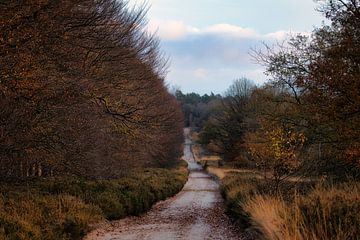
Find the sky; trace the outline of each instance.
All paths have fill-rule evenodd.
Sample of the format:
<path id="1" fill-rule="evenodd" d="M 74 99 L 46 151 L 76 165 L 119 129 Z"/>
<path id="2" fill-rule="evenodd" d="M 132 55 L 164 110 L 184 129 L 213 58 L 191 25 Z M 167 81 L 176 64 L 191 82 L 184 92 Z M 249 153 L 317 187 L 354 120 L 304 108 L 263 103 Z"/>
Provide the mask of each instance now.
<path id="1" fill-rule="evenodd" d="M 263 43 L 272 44 L 278 41 L 283 41 L 290 34 L 302 33 L 306 34 L 311 32 L 314 27 L 321 26 L 324 17 L 314 9 L 319 5 L 312 0 L 146 0 L 150 8 L 147 15 L 148 21 L 148 31 L 157 35 L 161 41 L 161 49 L 170 60 L 169 72 L 166 78 L 166 82 L 171 88 L 175 87 L 186 93 L 195 92 L 202 94 L 213 92 L 221 94 L 230 86 L 235 79 L 242 77 L 249 78 L 259 85 L 263 84 L 268 79 L 264 72 L 264 67 L 255 62 L 249 53 L 253 49 L 262 47 Z M 130 5 L 141 5 L 144 0 L 130 0 Z"/>

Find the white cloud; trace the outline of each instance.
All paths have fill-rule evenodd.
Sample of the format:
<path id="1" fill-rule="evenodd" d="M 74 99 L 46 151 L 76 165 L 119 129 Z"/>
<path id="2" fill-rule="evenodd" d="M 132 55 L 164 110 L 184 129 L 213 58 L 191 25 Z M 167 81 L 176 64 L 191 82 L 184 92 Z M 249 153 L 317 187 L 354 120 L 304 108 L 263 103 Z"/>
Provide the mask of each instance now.
<path id="1" fill-rule="evenodd" d="M 202 68 L 199 68 L 194 71 L 193 72 L 194 77 L 198 79 L 206 79 L 208 75 L 207 70 L 206 70 Z"/>
<path id="2" fill-rule="evenodd" d="M 300 33 L 302 34 L 309 35 L 309 33 L 305 32 L 297 32 L 281 30 L 274 32 L 263 34 L 258 33 L 255 29 L 249 28 L 244 28 L 240 26 L 228 24 L 224 23 L 211 25 L 203 28 L 199 28 L 186 24 L 182 21 L 172 20 L 163 21 L 152 19 L 148 25 L 148 31 L 152 33 L 156 33 L 161 39 L 166 40 L 173 40 L 171 41 L 181 40 L 191 35 L 213 35 L 225 38 L 245 39 L 262 40 L 278 41 L 285 40 L 288 36 Z"/>
<path id="3" fill-rule="evenodd" d="M 266 34 L 265 37 L 269 39 L 276 40 L 282 40 L 286 39 L 290 32 L 288 31 L 277 31 L 275 32 Z"/>
<path id="4" fill-rule="evenodd" d="M 278 31 L 266 34 L 264 37 L 269 40 L 275 40 L 280 41 L 285 40 L 291 36 L 297 35 L 299 34 L 307 36 L 310 36 L 311 34 L 312 33 L 308 32 L 290 31 L 286 31 L 282 30 L 280 31 Z"/>
<path id="5" fill-rule="evenodd" d="M 168 40 L 179 40 L 185 38 L 188 34 L 195 33 L 199 31 L 197 28 L 190 26 L 186 25 L 184 22 L 180 21 L 173 20 L 169 21 L 165 21 L 151 20 L 148 25 L 148 30 L 152 33 L 156 33 L 161 39 Z"/>
<path id="6" fill-rule="evenodd" d="M 220 34 L 227 34 L 238 37 L 243 38 L 254 38 L 258 37 L 258 36 L 257 32 L 253 29 L 249 28 L 243 28 L 239 26 L 227 24 L 214 24 L 216 25 L 209 26 L 202 30 L 203 33 Z"/>
<path id="7" fill-rule="evenodd" d="M 290 31 L 278 31 L 266 34 L 260 34 L 256 30 L 229 24 L 218 24 L 207 26 L 203 28 L 197 28 L 180 21 L 167 21 L 151 20 L 149 26 L 149 31 L 154 32 L 163 40 L 162 46 L 165 51 L 171 58 L 172 65 L 171 70 L 167 77 L 167 81 L 172 84 L 180 85 L 186 92 L 193 91 L 203 93 L 213 91 L 222 93 L 229 86 L 236 77 L 247 77 L 259 84 L 265 83 L 266 77 L 263 73 L 264 69 L 255 63 L 249 54 L 250 49 L 258 46 L 262 46 L 262 41 L 271 44 L 276 42 L 286 40 L 291 35 L 298 33 Z"/>

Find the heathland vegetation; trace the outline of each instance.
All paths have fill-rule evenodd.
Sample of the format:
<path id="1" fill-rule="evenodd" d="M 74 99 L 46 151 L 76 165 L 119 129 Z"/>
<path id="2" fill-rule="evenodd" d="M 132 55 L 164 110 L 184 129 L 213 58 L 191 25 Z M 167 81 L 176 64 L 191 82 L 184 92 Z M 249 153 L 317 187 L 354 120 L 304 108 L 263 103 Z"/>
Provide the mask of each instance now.
<path id="1" fill-rule="evenodd" d="M 224 196 L 228 205 L 229 212 L 233 214 L 253 238 L 281 239 L 359 239 L 360 233 L 360 108 L 360 3 L 356 0 L 329 0 L 320 2 L 319 9 L 327 19 L 326 24 L 313 30 L 312 34 L 292 36 L 289 41 L 273 46 L 266 46 L 252 51 L 253 58 L 265 66 L 269 81 L 263 86 L 256 86 L 251 80 L 244 78 L 237 79 L 223 96 L 213 96 L 204 102 L 204 97 L 199 96 L 197 101 L 189 107 L 189 101 L 183 101 L 183 107 L 190 110 L 188 122 L 198 129 L 198 143 L 204 148 L 198 154 L 208 170 L 222 179 Z M 177 92 L 179 99 L 193 98 L 196 94 L 184 94 Z M 215 158 L 208 155 L 220 157 L 220 161 L 213 164 Z"/>
<path id="2" fill-rule="evenodd" d="M 171 96 L 164 83 L 167 62 L 160 50 L 157 38 L 146 33 L 146 8 L 129 8 L 125 0 L 58 0 L 4 0 L 0 4 L 0 239 L 80 239 L 91 225 L 105 219 L 113 220 L 129 215 L 136 215 L 150 208 L 152 204 L 179 191 L 185 182 L 187 173 L 184 166 L 179 166 L 183 139 L 183 122 L 198 131 L 198 145 L 193 150 L 209 171 L 222 179 L 222 192 L 230 213 L 237 219 L 247 237 L 258 239 L 359 239 L 360 233 L 360 49 L 360 2 L 356 0 L 321 0 L 319 9 L 327 19 L 325 24 L 308 35 L 293 36 L 289 41 L 252 51 L 254 59 L 265 66 L 269 80 L 264 86 L 256 86 L 250 79 L 240 78 L 222 95 L 183 94 L 180 90 Z"/>
<path id="3" fill-rule="evenodd" d="M 89 180 L 77 178 L 56 178 L 33 181 L 27 185 L 9 184 L 0 186 L 0 239 L 9 240 L 15 239 L 24 240 L 33 239 L 37 240 L 44 239 L 80 239 L 91 229 L 91 225 L 107 220 L 116 220 L 131 215 L 138 215 L 150 209 L 154 203 L 174 195 L 182 189 L 187 179 L 187 172 L 186 165 L 175 169 L 149 168 L 142 170 L 133 171 L 125 177 L 108 180 Z"/>
<path id="4" fill-rule="evenodd" d="M 158 39 L 145 31 L 146 21 L 146 8 L 130 8 L 124 0 L 79 0 L 42 1 L 36 0 L 6 0 L 0 2 L 0 188 L 0 239 L 79 239 L 88 228 L 88 224 L 103 219 L 117 219 L 130 214 L 137 214 L 149 208 L 155 201 L 163 199 L 181 189 L 186 177 L 186 170 L 178 172 L 177 167 L 182 153 L 183 131 L 183 120 L 180 106 L 173 95 L 169 94 L 164 82 L 168 62 L 158 47 Z"/>

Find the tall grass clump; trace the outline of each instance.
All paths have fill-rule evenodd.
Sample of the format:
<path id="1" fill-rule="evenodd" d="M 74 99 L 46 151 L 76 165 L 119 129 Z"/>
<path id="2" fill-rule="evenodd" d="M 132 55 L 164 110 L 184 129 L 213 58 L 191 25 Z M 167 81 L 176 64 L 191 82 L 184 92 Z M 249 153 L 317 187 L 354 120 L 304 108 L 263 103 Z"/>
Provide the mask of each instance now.
<path id="1" fill-rule="evenodd" d="M 308 195 L 300 198 L 296 205 L 296 211 L 299 212 L 299 239 L 334 239 L 338 240 L 347 239 L 360 239 L 360 183 L 352 183 L 350 184 L 343 184 L 335 186 L 318 187 Z"/>
<path id="2" fill-rule="evenodd" d="M 259 179 L 252 179 L 240 174 L 226 177 L 223 181 L 223 193 L 227 203 L 228 211 L 242 224 L 241 226 L 244 230 L 253 231 L 257 239 L 284 240 L 353 240 L 360 239 L 360 184 L 356 182 L 352 182 L 337 184 L 320 184 L 313 188 L 309 188 L 305 191 L 290 190 L 291 184 L 285 187 L 282 191 L 275 193 L 266 189 L 266 181 Z M 271 189 L 271 182 L 268 187 Z"/>

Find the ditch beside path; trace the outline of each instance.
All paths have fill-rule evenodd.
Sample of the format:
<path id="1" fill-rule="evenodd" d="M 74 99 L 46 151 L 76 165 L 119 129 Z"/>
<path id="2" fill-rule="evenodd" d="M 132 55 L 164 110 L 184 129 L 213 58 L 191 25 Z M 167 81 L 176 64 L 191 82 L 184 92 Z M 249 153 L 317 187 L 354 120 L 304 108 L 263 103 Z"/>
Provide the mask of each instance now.
<path id="1" fill-rule="evenodd" d="M 189 178 L 182 191 L 175 196 L 157 204 L 148 212 L 141 216 L 137 217 L 130 217 L 109 223 L 87 235 L 84 240 L 150 240 L 161 240 L 184 239 L 188 240 L 221 239 L 231 240 L 234 239 L 241 239 L 236 226 L 234 226 L 224 212 L 224 206 L 222 198 L 219 191 L 219 184 L 212 179 L 207 173 L 203 171 L 201 166 L 196 163 L 191 148 L 192 143 L 189 134 L 189 129 L 184 130 L 185 137 L 184 158 L 188 163 L 190 172 Z"/>

